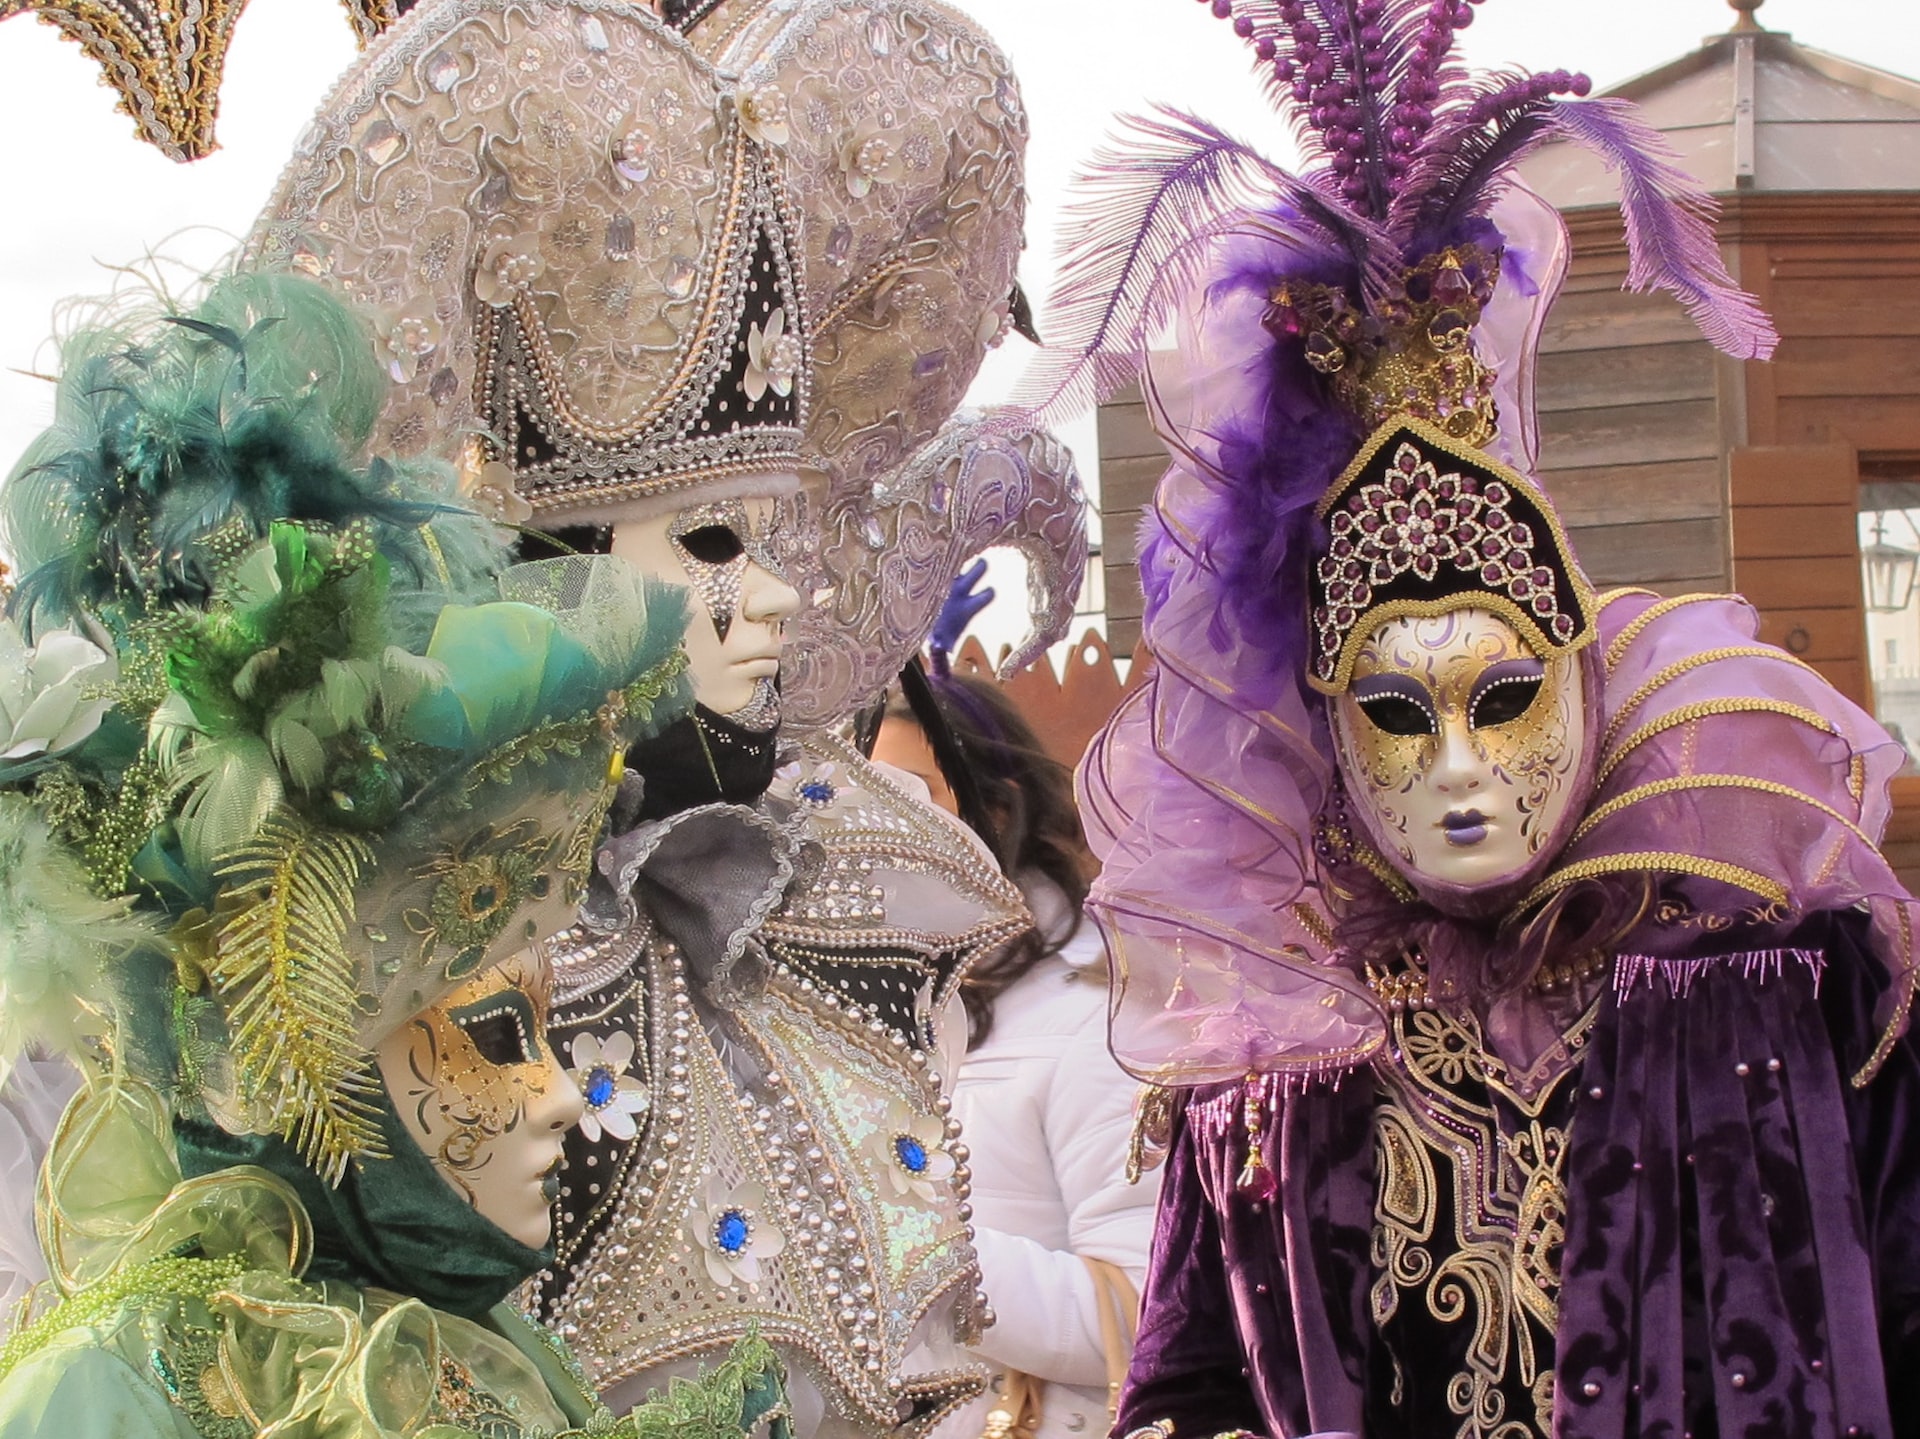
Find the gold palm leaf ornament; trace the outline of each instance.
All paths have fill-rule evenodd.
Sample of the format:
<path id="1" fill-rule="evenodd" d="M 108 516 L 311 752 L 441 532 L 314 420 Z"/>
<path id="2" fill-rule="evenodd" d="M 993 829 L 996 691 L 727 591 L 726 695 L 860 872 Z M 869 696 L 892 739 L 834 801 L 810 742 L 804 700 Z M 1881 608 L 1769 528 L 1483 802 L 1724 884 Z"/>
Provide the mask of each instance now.
<path id="1" fill-rule="evenodd" d="M 105 80 L 119 95 L 118 107 L 133 119 L 140 135 L 171 158 L 184 163 L 206 157 L 217 147 L 214 132 L 224 65 L 233 30 L 246 0 L 0 0 L 0 21 L 32 13 L 76 43 L 101 66 Z M 341 0 L 362 45 L 393 23 L 407 7 L 405 0 Z"/>

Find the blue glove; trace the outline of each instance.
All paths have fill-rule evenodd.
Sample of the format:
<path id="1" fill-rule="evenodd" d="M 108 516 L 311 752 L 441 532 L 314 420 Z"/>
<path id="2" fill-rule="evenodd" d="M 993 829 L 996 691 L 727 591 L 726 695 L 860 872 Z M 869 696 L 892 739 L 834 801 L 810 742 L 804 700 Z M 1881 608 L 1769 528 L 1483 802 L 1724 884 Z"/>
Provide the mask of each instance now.
<path id="1" fill-rule="evenodd" d="M 929 636 L 929 648 L 935 659 L 937 668 L 944 669 L 944 662 L 957 646 L 972 620 L 995 599 L 995 590 L 990 586 L 975 593 L 975 588 L 986 575 L 987 561 L 980 557 L 953 581 Z"/>

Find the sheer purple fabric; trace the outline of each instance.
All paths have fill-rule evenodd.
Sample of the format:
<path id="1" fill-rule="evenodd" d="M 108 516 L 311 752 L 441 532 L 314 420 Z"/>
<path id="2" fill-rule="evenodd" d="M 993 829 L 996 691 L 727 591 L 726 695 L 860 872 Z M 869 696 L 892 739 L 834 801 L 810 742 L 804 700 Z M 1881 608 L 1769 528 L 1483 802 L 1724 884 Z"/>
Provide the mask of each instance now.
<path id="1" fill-rule="evenodd" d="M 1159 671 L 1098 738 L 1079 776 L 1090 837 L 1107 865 L 1089 903 L 1115 960 L 1114 1052 L 1129 1070 L 1157 1082 L 1204 1083 L 1252 1071 L 1306 1075 L 1357 1066 L 1385 1040 L 1378 1005 L 1326 938 L 1332 897 L 1312 846 L 1312 822 L 1327 797 L 1331 769 L 1317 700 L 1292 692 L 1258 708 L 1233 699 L 1252 690 L 1244 651 L 1213 649 L 1184 575 L 1149 619 L 1149 641 L 1168 644 Z M 1876 848 L 1889 814 L 1888 784 L 1904 759 L 1898 743 L 1808 666 L 1757 639 L 1758 615 L 1739 597 L 1703 595 L 1669 599 L 1634 590 L 1605 597 L 1597 643 L 1604 668 L 1596 784 L 1582 820 L 1522 908 L 1550 903 L 1571 887 L 1626 873 L 1660 877 L 1660 902 L 1627 937 L 1617 973 L 1624 987 L 1662 972 L 1674 983 L 1705 936 L 1743 924 L 1778 925 L 1826 910 L 1867 909 L 1872 947 L 1888 978 L 1876 1019 L 1882 1042 L 1862 1070 L 1870 1075 L 1905 1022 L 1916 977 L 1915 903 Z M 1174 514 L 1197 481 L 1177 471 L 1162 484 L 1162 514 Z"/>

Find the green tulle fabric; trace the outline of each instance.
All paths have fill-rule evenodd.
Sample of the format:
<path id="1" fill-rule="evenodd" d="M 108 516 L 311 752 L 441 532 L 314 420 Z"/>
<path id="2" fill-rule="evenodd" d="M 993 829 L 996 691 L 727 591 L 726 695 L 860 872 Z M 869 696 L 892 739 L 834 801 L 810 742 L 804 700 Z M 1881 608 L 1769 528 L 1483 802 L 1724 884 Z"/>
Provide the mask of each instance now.
<path id="1" fill-rule="evenodd" d="M 767 1430 L 785 1439 L 786 1406 L 772 1349 L 754 1337 L 696 1382 L 681 1381 L 625 1417 L 606 1412 L 558 1341 L 502 1306 L 464 1318 L 413 1298 L 320 1276 L 313 1262 L 313 1226 L 295 1188 L 268 1171 L 243 1166 L 185 1178 L 172 1163 L 164 1101 L 136 1085 L 100 1086 L 79 1095 L 63 1122 L 43 1174 L 43 1231 L 54 1282 L 39 1315 L 0 1346 L 0 1437 L 193 1435 L 205 1439 L 545 1439 L 561 1435 L 648 1439 L 732 1439 Z"/>

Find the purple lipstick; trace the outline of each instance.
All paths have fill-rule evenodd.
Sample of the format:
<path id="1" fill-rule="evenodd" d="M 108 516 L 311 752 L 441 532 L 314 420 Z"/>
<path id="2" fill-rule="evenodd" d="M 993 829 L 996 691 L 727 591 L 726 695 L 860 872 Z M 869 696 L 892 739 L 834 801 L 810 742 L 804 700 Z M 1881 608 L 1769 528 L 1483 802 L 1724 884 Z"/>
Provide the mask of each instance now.
<path id="1" fill-rule="evenodd" d="M 1483 841 L 1486 837 L 1488 829 L 1486 817 L 1475 808 L 1446 813 L 1441 822 L 1447 843 L 1457 847 L 1470 847 Z"/>

